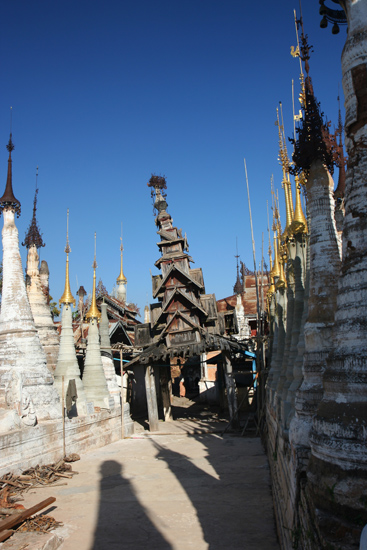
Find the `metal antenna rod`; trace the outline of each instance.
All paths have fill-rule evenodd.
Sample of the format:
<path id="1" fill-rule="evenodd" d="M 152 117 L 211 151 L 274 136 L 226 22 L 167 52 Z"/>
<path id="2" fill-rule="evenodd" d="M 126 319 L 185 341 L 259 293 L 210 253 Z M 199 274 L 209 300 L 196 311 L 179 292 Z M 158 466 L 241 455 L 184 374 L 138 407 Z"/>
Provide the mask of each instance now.
<path id="1" fill-rule="evenodd" d="M 67 209 L 67 227 L 66 240 L 66 244 L 65 251 L 68 255 L 71 251 L 69 243 L 68 229 L 69 227 L 69 209 Z"/>
<path id="2" fill-rule="evenodd" d="M 91 266 L 95 269 L 97 268 L 96 255 L 96 233 L 95 231 L 94 238 L 94 259 L 93 266 Z"/>
<path id="3" fill-rule="evenodd" d="M 250 200 L 249 187 L 247 170 L 246 161 L 244 158 L 244 163 L 246 179 L 248 199 L 249 214 L 250 218 L 251 234 L 252 239 L 253 257 L 254 264 L 255 280 L 256 291 L 257 305 L 257 312 L 258 316 L 257 323 L 257 333 L 259 330 L 260 313 L 259 294 L 258 288 L 257 271 L 256 263 L 255 244 L 253 232 L 253 228 L 251 208 Z"/>

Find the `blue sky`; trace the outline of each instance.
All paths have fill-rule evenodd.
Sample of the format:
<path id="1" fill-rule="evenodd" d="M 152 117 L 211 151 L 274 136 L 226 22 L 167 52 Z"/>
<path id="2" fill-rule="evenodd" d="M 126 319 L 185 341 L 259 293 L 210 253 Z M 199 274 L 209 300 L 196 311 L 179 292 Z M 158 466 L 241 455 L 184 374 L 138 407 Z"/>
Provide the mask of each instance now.
<path id="1" fill-rule="evenodd" d="M 159 254 L 148 181 L 152 172 L 166 176 L 168 209 L 176 226 L 186 231 L 194 266 L 203 268 L 206 293 L 215 293 L 218 300 L 232 294 L 236 273 L 236 236 L 240 258 L 252 269 L 253 263 L 243 157 L 247 162 L 258 263 L 261 259 L 262 231 L 267 251 L 267 229 L 266 200 L 271 204 L 270 185 L 271 174 L 280 192 L 281 170 L 278 161 L 278 137 L 275 123 L 278 101 L 283 103 L 286 135 L 292 136 L 292 78 L 298 95 L 299 63 L 290 56 L 290 47 L 296 44 L 293 9 L 299 13 L 298 1 L 260 2 L 205 0 L 168 1 L 82 0 L 16 0 L 0 3 L 0 62 L 2 81 L 0 112 L 0 172 L 5 187 L 7 164 L 6 144 L 9 136 L 9 108 L 13 106 L 13 191 L 22 204 L 22 214 L 17 224 L 22 241 L 32 216 L 36 169 L 39 165 L 37 218 L 47 247 L 41 249 L 41 258 L 49 262 L 51 295 L 58 300 L 64 289 L 66 212 L 70 208 L 69 236 L 71 245 L 70 278 L 74 296 L 79 284 L 91 291 L 95 230 L 97 234 L 97 275 L 111 292 L 119 272 L 120 230 L 123 222 L 124 262 L 128 300 L 142 308 L 152 300 L 150 272 L 157 274 L 154 264 Z M 304 27 L 314 48 L 310 63 L 315 92 L 327 117 L 336 125 L 338 84 L 343 104 L 340 57 L 346 36 L 345 26 L 337 37 L 320 28 L 319 3 L 315 0 L 303 3 Z M 22 261 L 25 266 L 25 249 L 21 247 Z"/>

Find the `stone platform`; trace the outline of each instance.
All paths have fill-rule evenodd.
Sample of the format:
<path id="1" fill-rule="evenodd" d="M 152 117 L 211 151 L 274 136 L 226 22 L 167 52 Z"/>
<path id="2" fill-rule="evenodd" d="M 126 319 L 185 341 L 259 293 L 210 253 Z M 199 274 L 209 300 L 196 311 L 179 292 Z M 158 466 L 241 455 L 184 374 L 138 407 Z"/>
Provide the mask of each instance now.
<path id="1" fill-rule="evenodd" d="M 20 429 L 16 429 L 0 434 L 0 476 L 8 472 L 19 473 L 30 467 L 56 462 L 63 457 L 63 436 L 62 419 L 58 420 L 40 422 L 36 427 L 24 427 Z M 116 407 L 113 411 L 104 410 L 88 415 L 65 420 L 65 454 L 76 453 L 81 454 L 89 450 L 95 449 L 121 439 L 121 407 Z M 125 437 L 132 436 L 134 427 L 128 413 L 129 405 L 124 405 Z"/>
<path id="2" fill-rule="evenodd" d="M 65 525 L 54 532 L 64 540 L 59 550 L 111 550 L 123 548 L 127 550 L 160 549 L 191 550 L 220 550 L 224 548 L 254 550 L 278 550 L 271 492 L 269 468 L 264 450 L 259 438 L 215 434 L 211 422 L 206 422 L 207 430 L 204 434 L 204 421 L 198 427 L 203 433 L 190 435 L 195 423 L 194 419 L 160 424 L 163 430 L 156 435 L 143 431 L 129 439 L 121 440 L 99 449 L 83 454 L 80 461 L 73 464 L 73 469 L 79 472 L 63 486 L 47 487 L 25 494 L 24 506 L 28 507 L 49 496 L 57 497 L 50 515 Z M 172 436 L 163 433 L 169 424 Z"/>

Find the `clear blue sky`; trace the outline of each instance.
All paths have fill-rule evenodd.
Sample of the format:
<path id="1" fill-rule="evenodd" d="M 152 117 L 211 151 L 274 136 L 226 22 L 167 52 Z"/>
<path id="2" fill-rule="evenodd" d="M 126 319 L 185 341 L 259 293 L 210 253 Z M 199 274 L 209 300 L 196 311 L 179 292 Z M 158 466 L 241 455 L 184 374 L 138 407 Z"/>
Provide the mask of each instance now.
<path id="1" fill-rule="evenodd" d="M 58 300 L 64 290 L 66 211 L 70 208 L 70 275 L 73 295 L 78 283 L 91 291 L 95 230 L 97 234 L 97 274 L 110 292 L 119 274 L 120 226 L 123 221 L 124 261 L 128 299 L 142 308 L 152 301 L 150 271 L 157 273 L 154 263 L 159 254 L 148 181 L 152 172 L 167 176 L 168 209 L 176 226 L 186 231 L 195 267 L 202 267 L 207 293 L 215 293 L 218 300 L 232 294 L 236 273 L 236 236 L 241 259 L 252 269 L 253 263 L 243 157 L 247 160 L 258 263 L 261 258 L 262 231 L 267 249 L 266 199 L 271 203 L 270 178 L 280 189 L 281 171 L 278 161 L 278 137 L 275 123 L 277 102 L 283 102 L 286 135 L 292 135 L 291 80 L 298 94 L 299 62 L 290 55 L 290 46 L 296 44 L 293 9 L 299 10 L 298 1 L 190 0 L 103 0 L 14 0 L 0 3 L 1 96 L 0 113 L 0 176 L 5 187 L 7 164 L 6 144 L 9 136 L 9 107 L 13 106 L 13 191 L 22 204 L 22 216 L 17 222 L 21 241 L 31 220 L 37 164 L 39 193 L 37 216 L 46 246 L 40 256 L 49 263 L 51 295 Z M 310 63 L 315 92 L 328 119 L 337 124 L 338 83 L 343 104 L 340 58 L 346 35 L 345 26 L 337 37 L 319 27 L 318 0 L 307 1 L 303 5 L 304 26 L 314 49 Z M 25 248 L 21 247 L 22 261 L 25 266 Z"/>

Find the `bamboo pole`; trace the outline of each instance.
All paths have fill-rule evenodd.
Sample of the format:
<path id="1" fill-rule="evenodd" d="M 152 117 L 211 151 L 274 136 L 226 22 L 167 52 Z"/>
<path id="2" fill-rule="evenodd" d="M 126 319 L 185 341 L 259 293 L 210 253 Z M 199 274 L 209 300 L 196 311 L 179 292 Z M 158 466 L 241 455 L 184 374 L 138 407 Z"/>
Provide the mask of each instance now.
<path id="1" fill-rule="evenodd" d="M 65 397 L 64 378 L 64 374 L 62 377 L 62 422 L 63 442 L 63 459 L 66 455 L 66 451 L 65 436 Z"/>
<path id="2" fill-rule="evenodd" d="M 121 383 L 121 387 L 120 391 L 121 395 L 121 438 L 124 439 L 125 432 L 124 427 L 124 394 L 123 373 L 123 352 L 121 347 L 120 349 L 120 367 Z"/>
<path id="3" fill-rule="evenodd" d="M 251 232 L 253 255 L 254 266 L 255 280 L 256 294 L 257 306 L 257 333 L 256 360 L 258 380 L 257 391 L 256 390 L 257 398 L 257 413 L 259 419 L 262 403 L 260 403 L 262 391 L 258 391 L 261 386 L 262 382 L 262 377 L 260 376 L 261 370 L 261 355 L 259 355 L 260 318 L 260 306 L 259 293 L 256 262 L 255 243 L 254 239 L 252 218 L 250 198 L 248 178 L 247 168 L 246 164 L 246 160 L 244 158 L 244 163 L 246 179 L 248 200 L 249 214 L 250 220 Z"/>

